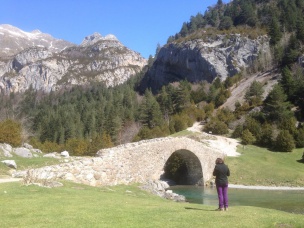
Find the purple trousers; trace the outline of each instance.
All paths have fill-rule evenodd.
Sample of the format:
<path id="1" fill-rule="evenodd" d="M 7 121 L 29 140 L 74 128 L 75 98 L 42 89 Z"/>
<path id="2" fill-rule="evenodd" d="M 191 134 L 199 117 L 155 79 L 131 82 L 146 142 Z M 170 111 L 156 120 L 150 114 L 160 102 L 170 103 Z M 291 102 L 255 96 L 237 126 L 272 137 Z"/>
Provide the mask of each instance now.
<path id="1" fill-rule="evenodd" d="M 228 208 L 228 184 L 224 184 L 226 185 L 218 185 L 216 186 L 217 190 L 218 197 L 219 201 L 219 208 Z"/>

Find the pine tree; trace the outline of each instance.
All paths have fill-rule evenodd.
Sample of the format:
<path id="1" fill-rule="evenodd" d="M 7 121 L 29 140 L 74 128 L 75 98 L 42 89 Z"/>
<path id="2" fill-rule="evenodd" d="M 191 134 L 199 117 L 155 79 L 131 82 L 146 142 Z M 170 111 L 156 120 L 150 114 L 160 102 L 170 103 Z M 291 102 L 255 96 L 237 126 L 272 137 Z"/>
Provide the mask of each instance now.
<path id="1" fill-rule="evenodd" d="M 188 24 L 185 22 L 184 22 L 181 29 L 180 34 L 183 38 L 184 37 L 187 36 L 189 32 L 188 29 Z"/>
<path id="2" fill-rule="evenodd" d="M 260 82 L 254 81 L 253 81 L 250 86 L 245 95 L 245 99 L 249 104 L 253 106 L 257 106 L 262 104 L 263 94 L 264 93 L 263 86 Z"/>
<path id="3" fill-rule="evenodd" d="M 140 119 L 143 124 L 144 125 L 149 127 L 150 129 L 157 126 L 161 126 L 163 124 L 163 120 L 161 110 L 159 105 L 155 98 L 150 90 L 146 90 L 143 103 L 142 102 L 140 114 Z"/>
<path id="4" fill-rule="evenodd" d="M 228 30 L 233 26 L 233 22 L 231 18 L 232 17 L 226 16 L 224 16 L 221 20 L 219 25 L 219 29 L 222 30 Z"/>
<path id="5" fill-rule="evenodd" d="M 302 42 L 304 42 L 304 19 L 302 14 L 299 14 L 297 21 L 296 31 L 296 35 L 297 39 L 301 41 Z"/>
<path id="6" fill-rule="evenodd" d="M 290 100 L 295 92 L 295 82 L 294 82 L 292 73 L 289 67 L 285 66 L 282 70 L 282 76 L 280 80 L 280 84 L 281 84 L 284 91 L 287 95 Z"/>
<path id="7" fill-rule="evenodd" d="M 287 100 L 287 96 L 284 92 L 282 88 L 279 84 L 276 84 L 266 98 L 264 102 L 263 112 L 265 112 L 267 119 L 271 122 L 279 122 L 283 119 L 286 118 L 290 118 L 293 114 L 290 110 L 290 106 L 289 102 L 285 101 Z"/>
<path id="8" fill-rule="evenodd" d="M 271 19 L 269 27 L 269 30 L 270 42 L 272 45 L 276 45 L 280 40 L 282 36 L 282 33 L 280 29 L 280 25 L 278 20 L 274 15 Z"/>
<path id="9" fill-rule="evenodd" d="M 177 90 L 176 91 L 176 96 L 174 100 L 174 103 L 176 112 L 180 112 L 181 111 L 185 108 L 189 106 L 191 102 L 190 101 L 190 96 L 191 86 L 189 82 L 185 81 L 181 81 L 179 86 Z"/>
<path id="10" fill-rule="evenodd" d="M 166 88 L 167 87 L 163 86 L 160 93 L 158 97 L 158 101 L 160 106 L 160 108 L 165 120 L 169 120 L 169 116 L 173 114 L 173 110 L 174 110 L 172 98 L 168 92 L 167 93 Z"/>

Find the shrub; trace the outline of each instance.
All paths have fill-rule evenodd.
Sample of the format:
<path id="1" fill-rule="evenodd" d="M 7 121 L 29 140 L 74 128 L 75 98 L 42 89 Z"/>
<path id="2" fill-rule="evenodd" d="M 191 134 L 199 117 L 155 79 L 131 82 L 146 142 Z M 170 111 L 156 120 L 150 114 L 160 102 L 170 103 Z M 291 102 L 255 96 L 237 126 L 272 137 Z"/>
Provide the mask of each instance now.
<path id="1" fill-rule="evenodd" d="M 3 120 L 5 121 L 0 122 L 0 143 L 7 143 L 15 147 L 18 146 L 20 146 L 22 143 L 22 130 L 21 125 L 19 122 L 9 119 Z"/>
<path id="2" fill-rule="evenodd" d="M 226 134 L 230 131 L 228 131 L 228 126 L 223 122 L 215 118 L 213 118 L 205 125 L 204 130 L 206 132 L 212 132 L 213 134 L 224 135 L 222 134 Z"/>
<path id="3" fill-rule="evenodd" d="M 77 155 L 86 155 L 87 151 L 89 146 L 88 141 L 87 141 L 83 139 L 69 138 L 71 139 L 68 139 L 65 145 L 66 149 L 70 152 L 70 154 L 74 156 Z"/>
<path id="4" fill-rule="evenodd" d="M 160 127 L 158 126 L 151 129 L 146 126 L 142 127 L 138 134 L 135 136 L 133 140 L 134 142 L 146 139 L 151 139 L 155 138 L 164 137 L 170 134 L 170 131 L 168 126 L 166 125 L 164 125 Z"/>
<path id="5" fill-rule="evenodd" d="M 254 136 L 255 136 L 258 141 L 261 134 L 262 130 L 261 125 L 257 120 L 251 117 L 247 117 L 244 124 L 244 128 L 249 130 L 253 135 Z"/>
<path id="6" fill-rule="evenodd" d="M 232 138 L 240 138 L 242 135 L 243 129 L 243 125 L 239 124 L 239 126 L 238 124 L 232 134 Z"/>
<path id="7" fill-rule="evenodd" d="M 262 130 L 261 134 L 257 137 L 257 144 L 261 146 L 270 147 L 268 148 L 272 147 L 273 143 L 273 130 L 271 125 L 266 123 L 262 125 Z"/>
<path id="8" fill-rule="evenodd" d="M 188 125 L 188 121 L 189 120 L 185 119 L 179 115 L 175 115 L 174 117 L 173 115 L 173 119 L 175 132 L 178 132 L 186 129 Z"/>
<path id="9" fill-rule="evenodd" d="M 299 128 L 301 129 L 298 129 L 295 135 L 295 139 L 296 147 L 299 148 L 304 147 L 304 128 Z"/>
<path id="10" fill-rule="evenodd" d="M 252 133 L 247 129 L 246 128 L 243 132 L 241 137 L 242 143 L 243 144 L 245 145 L 252 144 L 256 141 L 256 139 Z"/>
<path id="11" fill-rule="evenodd" d="M 287 152 L 291 152 L 295 147 L 295 143 L 293 138 L 291 134 L 286 130 L 282 130 L 278 135 L 276 139 L 276 143 L 275 147 L 278 151 Z"/>

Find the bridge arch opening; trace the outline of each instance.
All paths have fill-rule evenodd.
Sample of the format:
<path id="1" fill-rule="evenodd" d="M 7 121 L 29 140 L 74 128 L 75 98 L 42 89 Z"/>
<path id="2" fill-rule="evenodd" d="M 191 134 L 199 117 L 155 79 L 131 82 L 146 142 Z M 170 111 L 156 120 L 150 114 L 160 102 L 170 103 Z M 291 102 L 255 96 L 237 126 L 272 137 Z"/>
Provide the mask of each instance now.
<path id="1" fill-rule="evenodd" d="M 200 161 L 196 155 L 192 152 L 187 150 L 177 150 L 169 157 L 164 166 L 164 173 L 161 178 L 162 179 L 173 181 L 174 184 L 181 185 L 203 185 L 203 176 L 202 167 Z"/>

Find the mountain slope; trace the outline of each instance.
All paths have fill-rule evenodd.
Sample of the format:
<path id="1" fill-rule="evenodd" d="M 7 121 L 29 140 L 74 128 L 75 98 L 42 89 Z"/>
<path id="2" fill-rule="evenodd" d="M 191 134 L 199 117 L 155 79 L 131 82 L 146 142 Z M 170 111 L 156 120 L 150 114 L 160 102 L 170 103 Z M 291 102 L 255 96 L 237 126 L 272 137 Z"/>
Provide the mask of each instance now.
<path id="1" fill-rule="evenodd" d="M 85 38 L 81 45 L 69 45 L 64 41 L 57 40 L 48 35 L 39 32 L 27 33 L 12 26 L 2 25 L 1 27 L 5 37 L 13 37 L 10 43 L 8 41 L 0 43 L 0 47 L 7 46 L 7 55 L 0 60 L 0 90 L 5 93 L 16 92 L 23 92 L 31 87 L 35 90 L 41 90 L 47 92 L 54 91 L 75 85 L 83 85 L 91 83 L 102 82 L 107 86 L 115 86 L 123 83 L 131 77 L 141 71 L 147 62 L 140 54 L 133 51 L 124 46 L 114 35 L 109 35 L 104 37 L 97 33 L 95 33 Z M 8 56 L 12 53 L 16 55 Z"/>
<path id="2" fill-rule="evenodd" d="M 52 52 L 58 52 L 62 50 L 67 47 L 75 45 L 67 41 L 54 38 L 51 35 L 43 33 L 38 30 L 35 30 L 31 32 L 25 32 L 18 28 L 11 25 L 6 24 L 2 24 L 0 27 L 0 58 L 3 58 L 14 55 L 28 48 L 33 47 L 43 47 L 47 49 Z"/>
<path id="3" fill-rule="evenodd" d="M 141 89 L 143 91 L 147 88 L 151 88 L 155 91 L 159 90 L 164 85 L 173 82 L 184 80 L 194 83 L 204 81 L 212 82 L 217 76 L 223 81 L 228 77 L 230 77 L 253 65 L 256 60 L 257 62 L 258 57 L 270 55 L 269 37 L 265 36 L 260 36 L 256 38 L 250 38 L 246 35 L 235 34 L 221 35 L 222 34 L 206 36 L 205 34 L 194 39 L 182 39 L 168 44 L 161 48 L 152 66 L 146 74 L 142 82 Z"/>
<path id="4" fill-rule="evenodd" d="M 260 82 L 263 86 L 264 93 L 263 96 L 265 98 L 271 90 L 274 85 L 278 83 L 278 79 L 279 75 L 277 72 L 271 71 L 270 71 L 262 73 L 254 74 L 249 77 L 243 79 L 236 85 L 231 88 L 231 95 L 225 102 L 221 107 L 222 108 L 229 108 L 230 110 L 234 110 L 236 102 L 244 103 L 244 97 L 247 91 L 251 85 L 253 81 L 255 81 Z"/>

